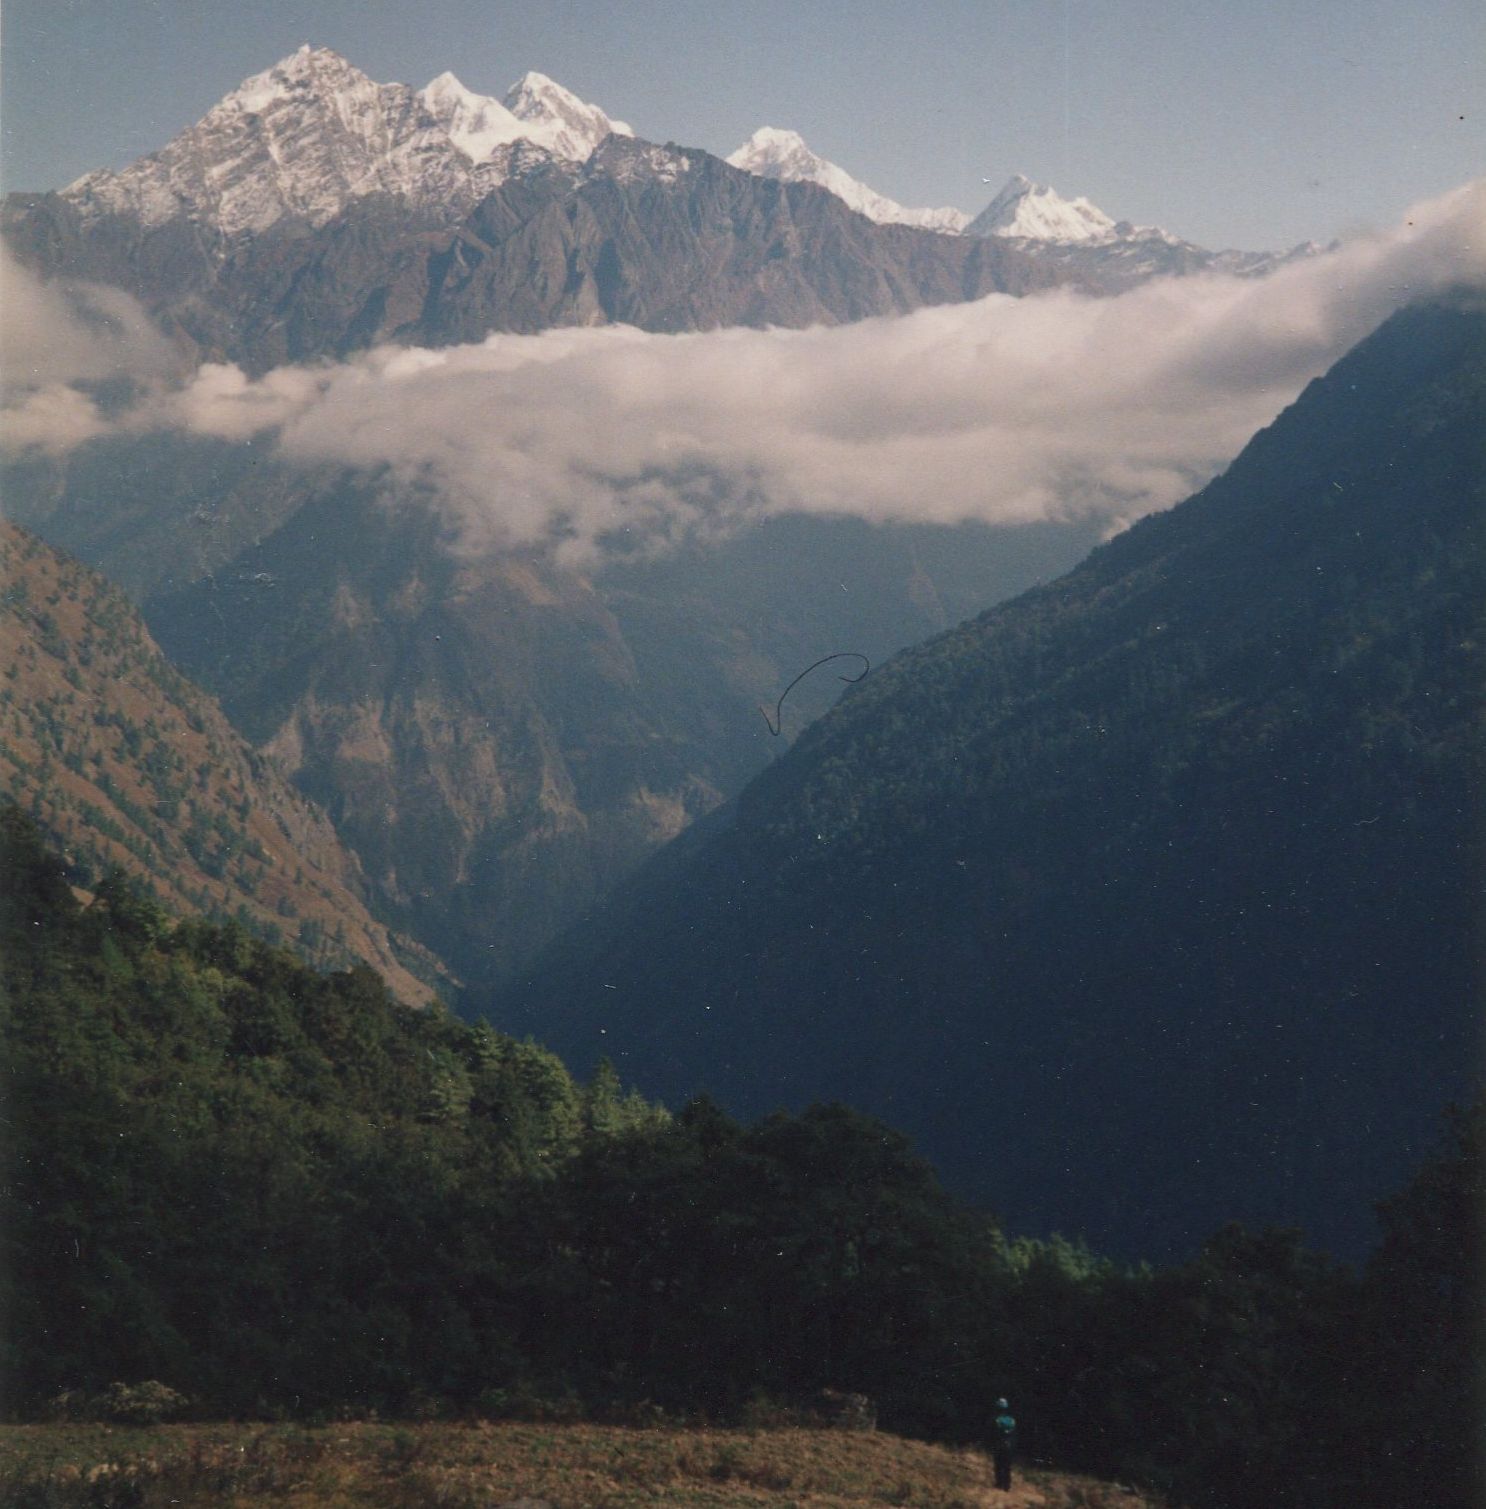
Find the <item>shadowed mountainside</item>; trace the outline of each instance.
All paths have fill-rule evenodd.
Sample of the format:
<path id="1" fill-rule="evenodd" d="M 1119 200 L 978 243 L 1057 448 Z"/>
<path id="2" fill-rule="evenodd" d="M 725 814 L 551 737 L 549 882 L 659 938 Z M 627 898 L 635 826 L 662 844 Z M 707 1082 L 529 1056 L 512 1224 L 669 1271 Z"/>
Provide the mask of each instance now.
<path id="1" fill-rule="evenodd" d="M 1486 314 L 1467 299 L 1403 311 L 1317 381 L 1203 493 L 1104 546 L 1075 572 L 898 657 L 861 685 L 726 810 L 659 856 L 610 908 L 557 942 L 522 986 L 492 1003 L 496 1021 L 535 1032 L 579 1065 L 607 1052 L 644 1091 L 676 1098 L 704 1087 L 744 1114 L 840 1094 L 908 1129 L 956 1186 L 985 1198 L 1013 1225 L 1081 1230 L 1107 1249 L 1152 1255 L 1184 1248 L 1217 1219 L 1304 1222 L 1325 1241 L 1356 1251 L 1373 1201 L 1415 1160 L 1441 1103 L 1464 1086 L 1477 1040 L 1483 441 L 1486 430 Z"/>

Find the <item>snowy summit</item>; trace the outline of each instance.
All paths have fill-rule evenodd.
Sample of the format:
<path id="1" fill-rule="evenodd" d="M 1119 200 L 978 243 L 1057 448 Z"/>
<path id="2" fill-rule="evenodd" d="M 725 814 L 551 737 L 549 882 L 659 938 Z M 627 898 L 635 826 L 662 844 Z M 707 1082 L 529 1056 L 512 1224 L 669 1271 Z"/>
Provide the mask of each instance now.
<path id="1" fill-rule="evenodd" d="M 1102 243 L 1116 239 L 1121 232 L 1115 221 L 1084 198 L 1066 200 L 1048 186 L 1037 183 L 1018 173 L 1005 186 L 986 209 L 967 226 L 967 233 L 975 235 L 1013 237 L 1064 243 Z"/>
<path id="2" fill-rule="evenodd" d="M 849 207 L 881 223 L 900 223 L 942 232 L 1025 239 L 1060 245 L 1103 245 L 1131 239 L 1166 238 L 1165 233 L 1115 221 L 1084 198 L 1066 200 L 1046 185 L 1038 184 L 1021 174 L 1015 175 L 981 214 L 973 218 L 957 208 L 912 209 L 902 206 L 850 176 L 842 168 L 814 153 L 796 131 L 764 126 L 726 159 L 731 165 L 763 177 L 816 183 L 841 198 Z"/>
<path id="3" fill-rule="evenodd" d="M 879 223 L 900 223 L 950 233 L 961 231 L 971 220 L 965 212 L 951 207 L 920 209 L 907 208 L 865 186 L 836 165 L 814 153 L 796 131 L 763 126 L 725 160 L 731 165 L 756 175 L 788 181 L 814 182 L 842 199 L 852 209 Z"/>
<path id="4" fill-rule="evenodd" d="M 539 72 L 527 72 L 499 99 L 470 90 L 453 72 L 443 72 L 419 91 L 400 83 L 377 83 L 333 50 L 306 45 L 268 69 L 247 79 L 163 148 L 117 172 L 93 171 L 61 191 L 85 219 L 122 212 L 150 228 L 181 218 L 219 238 L 219 248 L 285 221 L 321 227 L 358 200 L 380 195 L 438 219 L 466 212 L 514 175 L 589 162 L 607 138 L 633 138 L 632 129 Z M 1274 254 L 1204 251 L 1160 230 L 1115 221 L 1084 198 L 1068 199 L 1020 174 L 1012 178 L 984 211 L 973 219 L 957 207 L 908 208 L 875 191 L 815 152 L 792 130 L 764 126 L 726 159 L 734 167 L 765 178 L 815 183 L 873 221 L 945 233 L 1035 241 L 1047 256 L 1104 259 L 1125 278 L 1212 264 L 1245 274 L 1261 273 L 1281 261 Z M 602 170 L 674 182 L 690 170 L 692 157 L 671 149 L 645 146 L 638 152 L 607 153 Z M 1285 257 L 1309 255 L 1314 249 L 1299 247 Z"/>
<path id="5" fill-rule="evenodd" d="M 583 162 L 608 134 L 634 135 L 628 124 L 610 119 L 600 108 L 588 104 L 543 74 L 531 71 L 510 88 L 503 101 L 470 91 L 451 71 L 434 78 L 418 96 L 463 154 L 476 164 L 488 161 L 497 148 L 521 140 L 527 140 L 561 158 Z"/>
<path id="6" fill-rule="evenodd" d="M 288 215 L 321 226 L 359 197 L 388 194 L 416 205 L 447 206 L 474 202 L 499 184 L 509 170 L 510 154 L 500 150 L 522 141 L 556 158 L 584 162 L 607 135 L 633 132 L 540 73 L 527 73 L 501 101 L 474 93 L 447 72 L 419 92 L 401 83 L 378 84 L 333 50 L 306 45 L 268 69 L 249 78 L 159 151 L 116 173 L 102 170 L 83 176 L 61 192 L 85 213 L 129 212 L 151 226 L 182 214 L 229 237 L 259 233 Z"/>

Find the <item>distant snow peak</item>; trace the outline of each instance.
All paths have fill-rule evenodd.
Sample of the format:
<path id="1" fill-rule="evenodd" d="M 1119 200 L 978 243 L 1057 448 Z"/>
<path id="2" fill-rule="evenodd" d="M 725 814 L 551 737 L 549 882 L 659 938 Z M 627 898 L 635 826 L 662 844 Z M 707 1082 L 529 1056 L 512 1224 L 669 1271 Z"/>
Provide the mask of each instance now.
<path id="1" fill-rule="evenodd" d="M 1083 197 L 1067 201 L 1048 186 L 1034 182 L 1020 173 L 1013 176 L 984 211 L 966 226 L 969 235 L 1013 237 L 1063 243 L 1103 243 L 1142 233 L 1139 228 L 1118 223 Z"/>
<path id="2" fill-rule="evenodd" d="M 469 90 L 451 71 L 434 78 L 420 93 L 420 99 L 462 153 L 477 165 L 489 161 L 497 149 L 520 140 L 531 142 L 557 157 L 579 162 L 586 160 L 601 140 L 611 133 L 633 135 L 627 124 L 611 120 L 602 110 L 583 101 L 543 74 L 530 72 L 510 88 L 504 101 Z"/>
<path id="3" fill-rule="evenodd" d="M 943 232 L 958 232 L 969 223 L 970 216 L 952 207 L 925 209 L 906 208 L 853 178 L 840 167 L 814 153 L 796 131 L 767 126 L 759 129 L 725 160 L 733 166 L 762 177 L 815 183 L 836 195 L 852 209 L 880 223 L 906 224 Z"/>
<path id="4" fill-rule="evenodd" d="M 1212 252 L 1160 228 L 1114 220 L 1084 198 L 1066 200 L 1049 187 L 1019 174 L 1012 177 L 988 207 L 967 226 L 965 234 L 1014 239 L 1037 244 L 1038 255 L 1069 267 L 1096 268 L 1119 287 L 1156 277 L 1188 274 L 1205 268 L 1245 277 L 1261 277 L 1284 263 L 1317 254 L 1320 249 L 1309 243 L 1284 253 L 1232 251 Z"/>
<path id="5" fill-rule="evenodd" d="M 454 145 L 474 164 L 488 161 L 497 149 L 526 135 L 522 122 L 499 100 L 471 91 L 451 72 L 446 71 L 435 78 L 419 93 L 420 100 L 447 133 Z"/>
<path id="6" fill-rule="evenodd" d="M 85 212 L 124 211 L 153 226 L 183 214 L 230 237 L 261 232 L 287 214 L 321 225 L 353 199 L 377 192 L 428 203 L 459 194 L 469 168 L 452 150 L 448 137 L 409 88 L 401 84 L 378 84 L 332 50 L 306 45 L 268 69 L 247 79 L 161 150 L 116 173 L 90 173 L 62 192 Z"/>
<path id="7" fill-rule="evenodd" d="M 600 107 L 586 103 L 545 75 L 532 71 L 525 74 L 507 93 L 502 105 L 519 124 L 520 134 L 558 156 L 577 161 L 585 161 L 600 141 L 610 134 L 629 136 L 635 134 L 627 123 L 611 119 Z"/>
<path id="8" fill-rule="evenodd" d="M 806 173 L 819 171 L 826 161 L 810 151 L 802 136 L 796 131 L 766 126 L 756 130 L 748 140 L 726 159 L 730 164 L 757 172 L 754 164 L 772 169 L 774 173 L 759 176 L 780 176 L 786 169 Z"/>
<path id="9" fill-rule="evenodd" d="M 555 157 L 582 163 L 611 131 L 631 135 L 630 129 L 539 73 L 526 74 L 503 101 L 477 94 L 447 71 L 419 92 L 399 83 L 378 84 L 331 49 L 307 45 L 235 87 L 202 118 L 159 151 L 118 172 L 92 172 L 61 191 L 86 215 L 128 212 L 150 227 L 183 215 L 229 239 L 260 233 L 287 215 L 322 225 L 359 197 L 381 193 L 442 212 L 473 203 L 520 167 L 537 167 Z"/>

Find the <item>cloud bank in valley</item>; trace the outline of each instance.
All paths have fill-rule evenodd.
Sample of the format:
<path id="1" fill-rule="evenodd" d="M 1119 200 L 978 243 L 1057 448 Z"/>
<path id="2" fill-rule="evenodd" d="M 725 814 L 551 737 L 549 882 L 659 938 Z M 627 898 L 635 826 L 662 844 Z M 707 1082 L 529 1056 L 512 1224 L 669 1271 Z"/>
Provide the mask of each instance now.
<path id="1" fill-rule="evenodd" d="M 77 308 L 40 308 L 34 326 L 58 319 L 67 337 L 4 419 L 9 444 L 59 449 L 110 429 L 169 429 L 239 441 L 269 435 L 287 460 L 361 467 L 442 501 L 469 549 L 556 539 L 579 554 L 621 531 L 631 543 L 721 527 L 770 512 L 830 512 L 883 520 L 1018 522 L 1092 516 L 1117 526 L 1189 494 L 1330 363 L 1405 301 L 1459 284 L 1486 286 L 1486 181 L 1417 207 L 1402 226 L 1250 281 L 1216 274 L 1163 280 L 1105 300 L 1062 291 L 1017 300 L 1001 296 L 842 327 L 655 335 L 624 327 L 564 329 L 437 350 L 381 347 L 342 364 L 284 367 L 252 380 L 234 367 L 210 364 L 107 421 L 59 364 L 87 356 L 76 340 Z"/>

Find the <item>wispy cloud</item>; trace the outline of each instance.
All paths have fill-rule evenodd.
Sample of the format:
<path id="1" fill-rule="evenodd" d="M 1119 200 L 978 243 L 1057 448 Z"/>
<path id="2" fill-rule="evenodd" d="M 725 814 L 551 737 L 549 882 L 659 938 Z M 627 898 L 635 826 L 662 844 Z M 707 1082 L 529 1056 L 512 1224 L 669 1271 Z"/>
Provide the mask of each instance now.
<path id="1" fill-rule="evenodd" d="M 179 358 L 136 300 L 118 288 L 68 280 L 45 282 L 18 263 L 0 242 L 0 442 L 13 449 L 64 452 L 113 428 L 88 390 L 105 380 L 126 377 L 140 383 L 161 379 L 180 366 Z"/>
<path id="2" fill-rule="evenodd" d="M 590 551 L 621 530 L 630 541 L 663 540 L 686 530 L 724 528 L 748 516 L 793 511 L 848 513 L 872 519 L 1013 522 L 1084 515 L 1119 524 L 1179 500 L 1225 462 L 1303 386 L 1403 302 L 1457 284 L 1486 284 L 1486 182 L 1417 207 L 1403 225 L 1253 281 L 1213 275 L 1159 281 L 1106 300 L 1061 291 L 1018 300 L 1000 297 L 835 328 L 654 335 L 623 327 L 559 330 L 434 351 L 383 347 L 342 364 L 283 368 L 251 381 L 235 368 L 213 364 L 118 421 L 132 427 L 170 427 L 237 440 L 272 431 L 285 458 L 366 468 L 441 499 L 470 549 L 558 538 L 569 552 Z"/>

